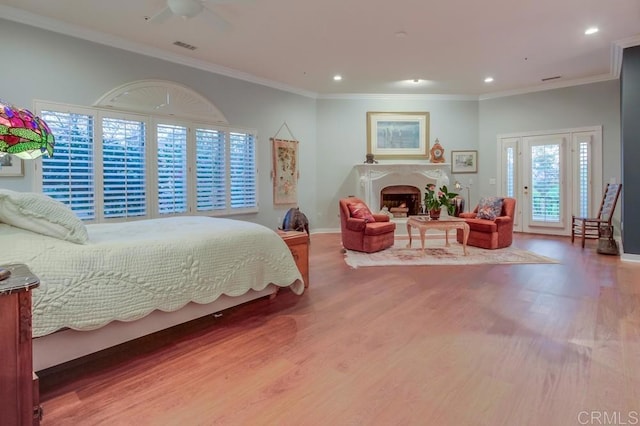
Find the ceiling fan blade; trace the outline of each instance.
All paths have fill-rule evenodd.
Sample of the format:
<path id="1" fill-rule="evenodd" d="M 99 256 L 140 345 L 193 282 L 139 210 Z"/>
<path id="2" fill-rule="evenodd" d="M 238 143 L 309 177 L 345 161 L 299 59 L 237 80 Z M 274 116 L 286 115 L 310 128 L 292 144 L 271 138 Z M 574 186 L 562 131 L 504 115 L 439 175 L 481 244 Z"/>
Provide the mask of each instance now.
<path id="1" fill-rule="evenodd" d="M 146 22 L 164 22 L 173 15 L 171 9 L 167 6 L 162 9 L 162 10 L 148 18 Z"/>
<path id="2" fill-rule="evenodd" d="M 228 21 L 211 9 L 205 6 L 204 10 L 205 9 L 208 14 L 207 19 L 211 21 L 215 29 L 219 31 L 225 31 L 229 29 L 231 25 Z"/>

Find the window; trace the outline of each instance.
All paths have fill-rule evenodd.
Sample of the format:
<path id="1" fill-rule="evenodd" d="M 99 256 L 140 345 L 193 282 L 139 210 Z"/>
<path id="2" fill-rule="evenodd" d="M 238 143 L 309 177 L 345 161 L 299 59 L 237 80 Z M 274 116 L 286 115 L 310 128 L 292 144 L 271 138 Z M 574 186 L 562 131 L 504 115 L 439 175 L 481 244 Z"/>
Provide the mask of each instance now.
<path id="1" fill-rule="evenodd" d="M 231 132 L 230 137 L 230 150 L 231 206 L 232 209 L 257 207 L 256 197 L 255 148 L 255 141 L 253 135 L 237 132 Z"/>
<path id="2" fill-rule="evenodd" d="M 43 157 L 41 172 L 42 176 L 42 192 L 47 195 L 70 206 L 75 213 L 83 220 L 95 220 L 94 163 L 94 119 L 92 115 L 80 112 L 61 112 L 49 110 L 44 110 L 39 114 L 49 126 L 56 139 L 54 158 Z"/>
<path id="3" fill-rule="evenodd" d="M 253 132 L 219 126 L 208 127 L 184 121 L 170 121 L 165 118 L 107 111 L 93 108 L 76 108 L 43 102 L 36 105 L 36 109 L 49 125 L 56 139 L 55 149 L 53 158 L 42 157 L 42 191 L 67 204 L 84 220 L 96 222 L 186 214 L 224 215 L 257 212 L 256 136 Z"/>
<path id="4" fill-rule="evenodd" d="M 225 133 L 217 130 L 199 129 L 196 132 L 196 165 L 197 211 L 201 212 L 226 210 L 226 182 Z"/>
<path id="5" fill-rule="evenodd" d="M 145 126 L 143 122 L 130 120 L 110 118 L 102 118 L 102 158 L 103 180 L 103 213 L 105 218 L 145 217 L 147 213 L 145 167 L 146 163 L 145 146 Z"/>
<path id="6" fill-rule="evenodd" d="M 187 194 L 187 128 L 182 126 L 162 124 L 156 126 L 157 138 L 157 151 L 158 191 L 158 208 L 161 215 L 176 213 L 184 213 L 188 211 Z"/>

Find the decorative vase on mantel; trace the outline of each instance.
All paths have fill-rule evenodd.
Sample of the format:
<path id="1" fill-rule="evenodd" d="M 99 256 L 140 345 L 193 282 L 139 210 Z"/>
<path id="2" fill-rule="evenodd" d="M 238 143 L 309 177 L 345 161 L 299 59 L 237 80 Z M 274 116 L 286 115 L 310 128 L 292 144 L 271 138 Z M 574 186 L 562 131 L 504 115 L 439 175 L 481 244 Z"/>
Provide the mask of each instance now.
<path id="1" fill-rule="evenodd" d="M 441 212 L 441 208 L 437 208 L 439 209 L 433 209 L 429 210 L 429 215 L 431 220 L 438 220 L 440 216 Z"/>

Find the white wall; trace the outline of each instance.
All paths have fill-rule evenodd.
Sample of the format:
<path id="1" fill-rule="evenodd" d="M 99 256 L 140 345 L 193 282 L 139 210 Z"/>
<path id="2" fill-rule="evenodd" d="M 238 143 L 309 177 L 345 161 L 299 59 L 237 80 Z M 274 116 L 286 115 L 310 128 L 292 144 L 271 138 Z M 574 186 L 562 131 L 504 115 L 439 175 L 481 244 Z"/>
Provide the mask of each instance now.
<path id="1" fill-rule="evenodd" d="M 495 186 L 488 183 L 496 174 L 496 135 L 504 133 L 602 125 L 604 146 L 603 170 L 605 183 L 612 177 L 620 179 L 620 94 L 618 80 L 487 100 L 445 100 L 438 96 L 410 97 L 363 97 L 347 99 L 315 99 L 129 52 L 0 19 L 0 37 L 3 41 L 3 57 L 7 59 L 0 69 L 0 98 L 20 106 L 32 106 L 35 99 L 91 106 L 104 93 L 125 83 L 143 79 L 165 79 L 185 85 L 202 94 L 219 108 L 232 125 L 257 129 L 259 138 L 258 153 L 260 214 L 241 217 L 274 228 L 288 208 L 273 205 L 271 178 L 271 149 L 269 140 L 285 121 L 300 143 L 299 207 L 309 217 L 312 229 L 339 229 L 338 198 L 354 193 L 353 165 L 363 163 L 366 153 L 366 111 L 430 111 L 430 145 L 437 137 L 445 149 L 445 157 L 449 163 L 451 150 L 478 150 L 479 173 L 451 176 L 466 184 L 472 178 L 471 205 L 475 205 L 480 196 L 495 194 Z M 30 192 L 33 188 L 33 162 L 25 162 L 26 174 L 24 178 L 0 178 L 0 187 Z"/>
<path id="2" fill-rule="evenodd" d="M 479 116 L 480 127 L 479 140 L 480 151 L 478 185 L 474 189 L 479 196 L 496 195 L 496 185 L 489 184 L 489 180 L 496 177 L 497 163 L 497 135 L 518 132 L 551 130 L 601 125 L 603 129 L 603 151 L 602 166 L 604 184 L 612 179 L 621 182 L 620 88 L 619 80 L 609 81 L 507 97 L 484 100 L 480 101 Z M 613 219 L 618 230 L 621 209 L 616 209 Z"/>
<path id="3" fill-rule="evenodd" d="M 7 59 L 0 68 L 0 98 L 18 106 L 32 108 L 35 99 L 81 105 L 91 105 L 109 90 L 129 82 L 145 79 L 161 79 L 173 81 L 189 87 L 204 96 L 219 108 L 232 126 L 256 129 L 258 134 L 259 199 L 260 213 L 241 217 L 275 229 L 288 207 L 274 207 L 270 174 L 272 166 L 270 140 L 285 121 L 300 143 L 301 188 L 316 187 L 315 174 L 316 115 L 314 99 L 224 76 L 125 51 L 0 19 L 0 38 L 3 42 L 2 55 Z M 0 178 L 0 187 L 23 191 L 33 191 L 34 162 L 25 162 L 25 178 Z M 304 212 L 313 212 L 317 210 L 314 192 L 300 190 L 299 205 Z"/>
<path id="4" fill-rule="evenodd" d="M 378 99 L 322 99 L 318 101 L 317 112 L 318 121 L 317 150 L 317 198 L 319 226 L 334 229 L 340 227 L 337 208 L 339 198 L 352 194 L 355 177 L 352 172 L 353 165 L 364 161 L 366 150 L 366 111 L 429 111 L 431 116 L 430 143 L 437 137 L 445 148 L 447 162 L 451 161 L 450 150 L 478 150 L 478 174 L 466 174 L 452 175 L 453 180 L 459 180 L 466 185 L 471 181 L 471 208 L 483 196 L 496 195 L 496 186 L 489 183 L 491 178 L 495 178 L 497 169 L 497 134 L 527 131 L 549 130 L 598 125 L 603 125 L 603 179 L 606 183 L 612 178 L 620 181 L 621 172 L 620 149 L 620 93 L 618 79 L 599 83 L 478 101 Z"/>
<path id="5" fill-rule="evenodd" d="M 364 162 L 367 149 L 366 126 L 366 111 L 408 112 L 413 111 L 430 111 L 430 146 L 438 138 L 445 151 L 446 162 L 451 162 L 451 150 L 469 150 L 478 148 L 478 100 L 429 100 L 426 96 L 423 100 L 383 99 L 319 99 L 317 107 L 317 179 L 316 196 L 318 208 L 318 223 L 320 228 L 338 229 L 340 225 L 338 211 L 338 200 L 345 196 L 354 194 L 356 180 L 353 166 Z M 476 175 L 453 175 L 453 179 L 472 176 Z"/>
<path id="6" fill-rule="evenodd" d="M 479 173 L 478 191 L 483 195 L 495 195 L 495 185 L 489 185 L 489 178 L 496 178 L 497 162 L 497 134 L 561 129 L 599 125 L 603 125 L 603 181 L 607 182 L 613 177 L 620 181 L 621 148 L 620 141 L 620 94 L 619 79 L 604 82 L 493 99 L 480 101 L 479 116 L 480 126 L 479 141 L 482 158 L 479 162 L 480 166 Z"/>

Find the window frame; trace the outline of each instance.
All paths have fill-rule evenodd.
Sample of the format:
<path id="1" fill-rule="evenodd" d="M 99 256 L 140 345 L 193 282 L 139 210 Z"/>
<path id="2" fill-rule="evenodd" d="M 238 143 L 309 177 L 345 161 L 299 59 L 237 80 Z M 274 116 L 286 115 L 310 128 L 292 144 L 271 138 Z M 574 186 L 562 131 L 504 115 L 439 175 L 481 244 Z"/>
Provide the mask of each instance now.
<path id="1" fill-rule="evenodd" d="M 35 100 L 34 109 L 38 115 L 47 110 L 59 113 L 82 114 L 93 117 L 93 181 L 95 198 L 94 209 L 94 219 L 85 221 L 85 223 L 101 223 L 131 221 L 164 217 L 192 215 L 215 217 L 259 213 L 258 139 L 257 130 L 235 126 L 228 126 L 212 122 L 194 121 L 179 117 L 147 114 L 95 107 L 86 107 L 54 102 Z M 145 123 L 145 145 L 146 215 L 137 217 L 104 218 L 104 184 L 102 143 L 103 139 L 102 122 L 103 118 L 109 118 L 140 121 Z M 187 212 L 181 213 L 159 214 L 159 199 L 158 183 L 157 126 L 161 125 L 182 126 L 187 128 L 187 164 L 185 172 L 187 177 Z M 225 177 L 225 209 L 197 211 L 196 154 L 196 129 L 212 130 L 224 133 Z M 242 133 L 253 137 L 253 166 L 255 207 L 231 208 L 230 137 L 231 132 Z M 34 160 L 35 170 L 34 189 L 39 192 L 43 191 L 42 159 Z"/>
<path id="2" fill-rule="evenodd" d="M 96 177 L 94 180 L 96 187 L 94 188 L 97 201 L 96 210 L 96 223 L 104 223 L 130 221 L 148 219 L 151 211 L 150 194 L 152 187 L 150 183 L 149 158 L 151 148 L 148 139 L 149 120 L 147 116 L 140 114 L 111 110 L 107 110 L 95 109 L 97 120 L 95 126 L 97 139 L 94 140 L 95 149 L 94 158 L 94 168 Z M 103 129 L 103 118 L 119 120 L 138 121 L 142 122 L 146 128 L 145 137 L 145 180 L 146 184 L 145 203 L 147 214 L 139 216 L 130 216 L 110 218 L 105 218 L 104 193 L 104 174 Z M 42 176 L 38 182 L 42 183 Z M 101 167 L 96 167 L 97 163 Z M 55 155 L 55 146 L 54 148 L 54 157 Z"/>

